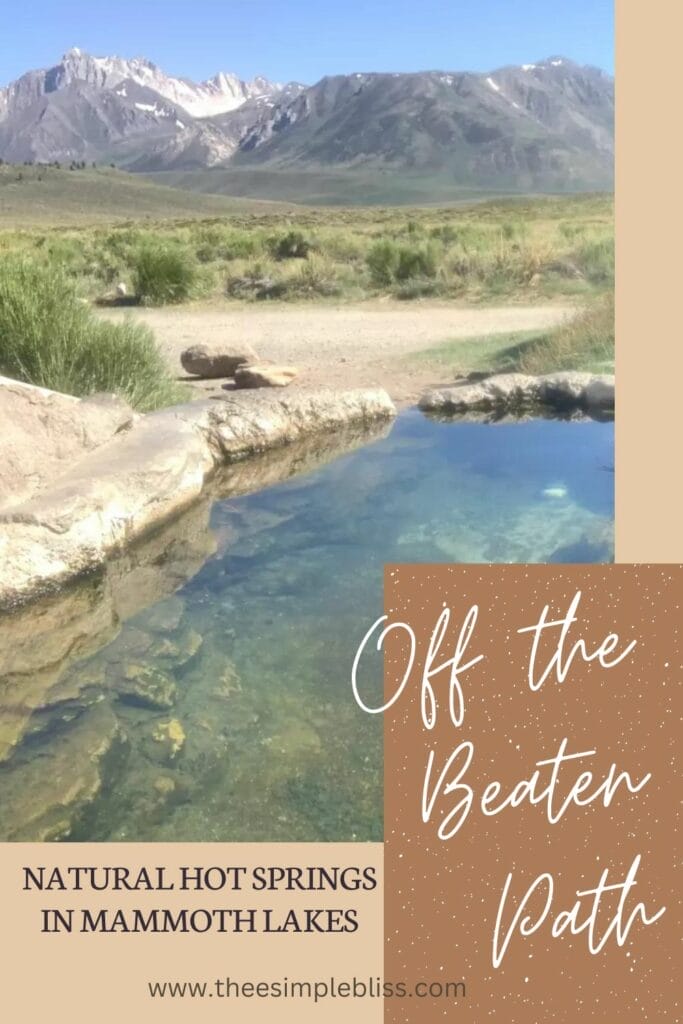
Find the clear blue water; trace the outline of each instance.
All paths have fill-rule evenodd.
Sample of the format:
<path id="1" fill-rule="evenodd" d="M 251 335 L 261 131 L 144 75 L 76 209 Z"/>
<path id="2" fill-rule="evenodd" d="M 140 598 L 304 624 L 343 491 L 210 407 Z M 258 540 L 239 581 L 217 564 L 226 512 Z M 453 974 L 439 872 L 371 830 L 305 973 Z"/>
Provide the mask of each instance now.
<path id="1" fill-rule="evenodd" d="M 503 423 L 433 422 L 414 410 L 401 415 L 387 437 L 331 462 L 316 471 L 247 496 L 220 500 L 212 508 L 210 525 L 219 545 L 216 552 L 178 593 L 128 620 L 114 641 L 66 673 L 57 690 L 70 698 L 41 710 L 42 725 L 31 729 L 0 772 L 0 795 L 5 780 L 18 816 L 24 801 L 36 800 L 35 766 L 41 756 L 49 767 L 50 744 L 68 744 L 70 732 L 85 716 L 111 709 L 121 735 L 115 750 L 100 763 L 101 787 L 74 810 L 64 838 L 105 840 L 378 840 L 382 834 L 382 723 L 355 707 L 348 678 L 355 648 L 365 629 L 381 613 L 383 563 L 400 561 L 535 562 L 609 561 L 613 552 L 613 423 L 536 420 Z M 155 707 L 129 683 L 151 669 Z"/>

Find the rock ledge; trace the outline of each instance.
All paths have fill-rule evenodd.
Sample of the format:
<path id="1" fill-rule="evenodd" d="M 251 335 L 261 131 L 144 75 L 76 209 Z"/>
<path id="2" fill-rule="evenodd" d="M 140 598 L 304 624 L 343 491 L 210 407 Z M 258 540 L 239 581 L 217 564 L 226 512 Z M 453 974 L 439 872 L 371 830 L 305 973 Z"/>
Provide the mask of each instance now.
<path id="1" fill-rule="evenodd" d="M 95 570 L 139 538 L 169 521 L 198 500 L 209 480 L 221 466 L 316 435 L 324 437 L 347 425 L 366 425 L 395 416 L 395 407 L 383 389 L 363 389 L 338 392 L 331 390 L 291 390 L 285 394 L 259 391 L 226 395 L 225 399 L 193 402 L 137 418 L 133 423 L 78 459 L 25 502 L 0 504 L 0 610 L 12 608 Z"/>
<path id="2" fill-rule="evenodd" d="M 540 376 L 532 376 L 516 373 L 494 375 L 477 381 L 463 380 L 453 385 L 430 390 L 420 397 L 419 407 L 425 411 L 465 412 L 469 410 L 507 410 L 531 408 L 537 406 L 561 410 L 580 408 L 590 411 L 608 411 L 614 408 L 614 376 L 570 371 L 562 371 Z"/>

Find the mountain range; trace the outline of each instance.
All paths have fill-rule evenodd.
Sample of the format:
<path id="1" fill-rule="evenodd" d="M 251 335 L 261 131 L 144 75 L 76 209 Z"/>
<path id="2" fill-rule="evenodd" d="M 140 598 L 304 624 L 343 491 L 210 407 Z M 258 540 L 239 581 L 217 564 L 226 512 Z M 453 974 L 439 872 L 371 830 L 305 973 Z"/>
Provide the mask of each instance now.
<path id="1" fill-rule="evenodd" d="M 143 58 L 93 57 L 74 47 L 52 68 L 27 72 L 0 91 L 0 157 L 8 162 L 105 162 L 139 172 L 254 166 L 288 170 L 362 168 L 445 176 L 464 185 L 536 190 L 610 188 L 613 180 L 614 132 L 614 82 L 605 72 L 559 57 L 484 73 L 463 72 L 369 73 L 330 76 L 309 87 L 297 82 L 280 84 L 258 76 L 249 82 L 223 72 L 200 84 L 170 75 Z"/>

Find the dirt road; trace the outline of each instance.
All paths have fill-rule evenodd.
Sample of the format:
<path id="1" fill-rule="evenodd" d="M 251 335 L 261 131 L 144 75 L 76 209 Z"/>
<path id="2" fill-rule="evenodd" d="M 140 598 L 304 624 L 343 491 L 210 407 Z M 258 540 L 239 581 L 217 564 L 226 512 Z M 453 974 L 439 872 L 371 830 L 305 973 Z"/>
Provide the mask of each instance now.
<path id="1" fill-rule="evenodd" d="M 572 311 L 566 307 L 548 306 L 481 308 L 461 308 L 451 305 L 376 303 L 347 306 L 227 306 L 221 309 L 191 307 L 135 310 L 134 316 L 151 326 L 172 367 L 180 373 L 179 354 L 185 347 L 202 342 L 247 340 L 262 358 L 299 367 L 302 383 L 342 387 L 383 385 L 400 404 L 415 400 L 426 386 L 444 381 L 435 378 L 435 369 L 425 365 L 412 367 L 401 357 L 447 340 L 553 327 Z M 215 392 L 217 383 L 203 382 L 198 387 Z M 114 309 L 105 315 L 116 320 L 124 314 Z"/>

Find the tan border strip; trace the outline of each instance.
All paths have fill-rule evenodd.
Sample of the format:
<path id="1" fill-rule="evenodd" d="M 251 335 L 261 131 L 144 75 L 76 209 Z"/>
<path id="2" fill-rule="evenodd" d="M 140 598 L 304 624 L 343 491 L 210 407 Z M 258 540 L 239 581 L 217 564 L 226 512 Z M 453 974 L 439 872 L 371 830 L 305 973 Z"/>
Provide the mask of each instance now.
<path id="1" fill-rule="evenodd" d="M 680 440 L 679 410 L 683 400 L 683 333 L 681 329 L 683 286 L 680 138 L 681 106 L 679 75 L 683 16 L 683 7 L 674 0 L 653 0 L 647 4 L 623 0 L 617 2 L 617 333 L 616 558 L 622 562 L 683 562 L 683 534 L 680 511 Z"/>

